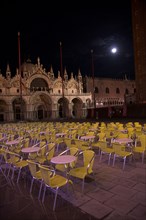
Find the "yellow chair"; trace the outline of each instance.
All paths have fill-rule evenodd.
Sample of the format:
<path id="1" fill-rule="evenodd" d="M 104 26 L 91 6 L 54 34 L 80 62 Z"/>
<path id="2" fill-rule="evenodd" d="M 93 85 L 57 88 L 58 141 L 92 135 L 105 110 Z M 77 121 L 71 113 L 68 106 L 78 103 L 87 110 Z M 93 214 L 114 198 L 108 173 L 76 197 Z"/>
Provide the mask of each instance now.
<path id="1" fill-rule="evenodd" d="M 10 173 L 11 169 L 12 163 L 11 159 L 9 155 L 10 152 L 7 148 L 3 147 L 1 149 L 1 153 L 3 160 L 4 158 L 5 167 L 4 174 L 8 177 Z M 19 161 L 19 158 L 15 158 L 16 161 L 15 162 Z M 8 172 L 6 175 L 7 167 L 8 168 Z"/>
<path id="2" fill-rule="evenodd" d="M 91 149 L 90 142 L 89 141 L 85 141 L 80 139 L 76 139 L 75 141 L 74 139 L 74 144 L 79 148 L 77 149 L 84 151 L 82 150 L 86 150 Z"/>
<path id="3" fill-rule="evenodd" d="M 58 175 L 56 174 L 54 169 L 50 169 L 49 166 L 41 165 L 39 165 L 40 170 L 42 177 L 42 178 L 44 185 L 44 191 L 43 195 L 42 202 L 44 202 L 45 194 L 47 186 L 51 191 L 55 192 L 55 195 L 53 207 L 53 211 L 55 211 L 57 198 L 59 188 L 64 186 L 68 184 L 69 183 L 73 183 L 70 180 L 60 175 Z"/>
<path id="4" fill-rule="evenodd" d="M 20 175 L 22 168 L 26 168 L 28 165 L 27 161 L 23 160 L 23 158 L 19 155 L 12 152 L 9 152 L 10 159 L 12 166 L 13 170 L 12 168 L 12 175 L 11 179 L 15 178 L 14 177 L 14 171 L 17 170 L 18 170 L 18 172 L 17 183 L 18 183 L 20 176 Z"/>
<path id="5" fill-rule="evenodd" d="M 105 132 L 101 132 L 97 134 L 97 135 L 99 139 L 99 141 L 103 141 L 106 140 L 106 133 Z"/>
<path id="6" fill-rule="evenodd" d="M 72 139 L 70 138 L 64 138 L 64 143 L 65 143 L 67 148 L 71 148 L 72 146 Z"/>
<path id="7" fill-rule="evenodd" d="M 122 144 L 116 143 L 114 143 L 112 144 L 114 151 L 113 165 L 114 167 L 116 157 L 119 157 L 123 159 L 123 171 L 125 168 L 126 158 L 133 155 L 132 152 L 129 152 L 125 150 L 126 146 Z"/>
<path id="8" fill-rule="evenodd" d="M 76 156 L 77 159 L 79 152 L 79 149 L 76 147 L 71 147 L 71 148 L 66 150 L 59 154 L 60 155 L 68 154 L 71 155 Z M 66 172 L 67 168 L 65 164 L 56 164 L 55 169 L 63 172 Z M 77 160 L 76 158 L 76 161 L 73 162 L 69 164 L 69 166 L 70 168 L 74 168 Z"/>
<path id="9" fill-rule="evenodd" d="M 45 162 L 46 160 L 47 146 L 49 144 L 46 144 L 41 147 L 40 145 L 40 149 L 37 153 L 36 157 L 35 158 L 35 162 L 37 162 L 41 164 Z"/>
<path id="10" fill-rule="evenodd" d="M 84 185 L 85 177 L 90 176 L 88 175 L 94 174 L 93 171 L 93 167 L 95 156 L 95 152 L 91 150 L 85 150 L 79 153 L 82 154 L 83 158 L 83 166 L 78 167 L 74 168 L 69 171 L 69 176 L 72 176 L 76 178 L 82 179 L 82 194 L 84 190 Z"/>
<path id="11" fill-rule="evenodd" d="M 54 155 L 55 153 L 55 151 L 56 143 L 52 143 L 54 142 L 48 144 L 48 148 L 47 152 L 45 156 L 47 162 L 51 162 L 50 161 Z"/>
<path id="12" fill-rule="evenodd" d="M 32 192 L 32 188 L 33 186 L 34 180 L 39 181 L 41 181 L 41 183 L 40 189 L 39 192 L 38 198 L 40 198 L 40 195 L 42 187 L 42 181 L 40 180 L 42 180 L 41 172 L 40 172 L 39 168 L 38 163 L 35 162 L 30 160 L 27 160 L 28 166 L 32 177 L 30 189 L 30 194 Z"/>
<path id="13" fill-rule="evenodd" d="M 146 135 L 142 134 L 143 135 L 138 136 L 137 140 L 135 142 L 135 147 L 133 149 L 133 154 L 140 153 L 142 156 L 142 165 L 144 162 L 144 157 L 146 150 Z M 137 143 L 138 143 L 139 140 L 140 145 L 139 147 Z"/>
<path id="14" fill-rule="evenodd" d="M 108 165 L 110 165 L 110 162 L 112 154 L 114 154 L 114 149 L 112 147 L 108 147 L 108 146 L 106 141 L 98 141 L 98 145 L 100 149 L 100 161 L 99 159 L 100 163 L 102 159 L 102 155 L 105 154 L 109 155 L 108 160 Z"/>

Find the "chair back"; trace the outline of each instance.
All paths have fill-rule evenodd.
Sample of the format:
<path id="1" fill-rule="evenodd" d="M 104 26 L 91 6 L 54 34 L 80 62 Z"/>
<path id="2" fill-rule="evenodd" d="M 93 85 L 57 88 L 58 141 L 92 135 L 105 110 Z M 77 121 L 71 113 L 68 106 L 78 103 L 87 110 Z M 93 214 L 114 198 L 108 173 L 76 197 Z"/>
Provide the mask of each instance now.
<path id="1" fill-rule="evenodd" d="M 42 178 L 45 184 L 49 185 L 50 187 L 51 185 L 51 181 L 50 180 L 53 175 L 53 171 L 48 168 L 50 167 L 46 166 L 47 167 L 40 165 L 39 166 Z"/>
<path id="2" fill-rule="evenodd" d="M 98 141 L 97 143 L 99 147 L 102 151 L 106 151 L 105 150 L 107 147 L 107 142 L 105 141 Z"/>
<path id="3" fill-rule="evenodd" d="M 143 135 L 138 136 L 138 140 L 140 141 L 141 147 L 144 147 L 142 148 L 146 149 L 146 135 L 145 134 L 141 134 Z"/>
<path id="4" fill-rule="evenodd" d="M 68 149 L 69 148 L 70 148 L 72 144 L 72 139 L 70 138 L 64 138 L 64 141 Z"/>
<path id="5" fill-rule="evenodd" d="M 45 155 L 46 153 L 46 149 L 47 145 L 45 145 L 47 144 L 43 145 L 37 153 L 38 156 L 40 157 Z"/>
<path id="6" fill-rule="evenodd" d="M 102 132 L 98 133 L 98 135 L 99 141 L 104 140 L 105 140 L 106 136 L 105 132 Z"/>
<path id="7" fill-rule="evenodd" d="M 29 168 L 30 171 L 32 176 L 35 177 L 36 175 L 37 169 L 37 165 L 34 161 L 28 160 L 27 160 Z"/>
<path id="8" fill-rule="evenodd" d="M 30 140 L 31 139 L 27 138 L 23 140 L 23 147 L 25 148 L 30 147 Z"/>
<path id="9" fill-rule="evenodd" d="M 116 142 L 112 144 L 112 146 L 116 155 L 121 155 L 124 150 L 125 152 L 125 148 L 126 148 L 124 144 L 116 143 Z"/>
<path id="10" fill-rule="evenodd" d="M 55 143 L 49 143 L 48 146 L 48 150 L 46 154 L 47 159 L 49 162 L 54 155 L 55 153 Z"/>
<path id="11" fill-rule="evenodd" d="M 88 171 L 89 174 L 93 172 L 93 165 L 95 157 L 95 152 L 92 150 L 85 150 L 84 152 L 83 150 L 83 155 L 84 167 L 87 167 Z"/>

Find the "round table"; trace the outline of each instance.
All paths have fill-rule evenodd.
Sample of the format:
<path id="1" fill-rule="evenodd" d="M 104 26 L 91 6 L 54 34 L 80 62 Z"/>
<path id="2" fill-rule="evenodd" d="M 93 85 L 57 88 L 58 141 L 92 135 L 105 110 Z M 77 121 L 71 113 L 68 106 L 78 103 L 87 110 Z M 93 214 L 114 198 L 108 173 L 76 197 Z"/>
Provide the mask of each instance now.
<path id="1" fill-rule="evenodd" d="M 11 140 L 13 141 L 8 141 L 7 140 L 6 145 L 10 145 L 10 146 L 14 145 L 19 144 L 20 140 Z"/>
<path id="2" fill-rule="evenodd" d="M 132 143 L 134 141 L 130 138 L 117 138 L 113 141 L 116 142 L 117 142 L 121 144 L 125 144 Z"/>
<path id="3" fill-rule="evenodd" d="M 27 148 L 22 148 L 21 152 L 22 151 L 24 153 L 31 153 L 38 152 L 40 149 L 40 147 L 29 147 Z"/>
<path id="4" fill-rule="evenodd" d="M 52 163 L 57 164 L 68 164 L 75 161 L 76 159 L 76 157 L 71 155 L 62 155 L 54 157 L 51 159 L 51 161 Z"/>
<path id="5" fill-rule="evenodd" d="M 66 134 L 67 133 L 56 133 L 56 137 L 64 137 Z"/>
<path id="6" fill-rule="evenodd" d="M 88 140 L 94 140 L 95 136 L 93 135 L 89 135 L 91 136 L 87 135 L 85 136 L 81 136 L 80 139 L 83 140 L 87 141 Z"/>

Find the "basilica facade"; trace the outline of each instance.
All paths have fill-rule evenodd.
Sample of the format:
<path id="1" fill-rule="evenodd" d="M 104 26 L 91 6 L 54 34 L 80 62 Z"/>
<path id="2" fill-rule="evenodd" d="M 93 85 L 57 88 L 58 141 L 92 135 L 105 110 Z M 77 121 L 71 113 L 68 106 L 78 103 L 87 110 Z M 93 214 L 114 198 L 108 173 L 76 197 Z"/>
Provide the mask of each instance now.
<path id="1" fill-rule="evenodd" d="M 37 120 L 43 120 L 61 118 L 85 118 L 87 113 L 87 109 L 92 101 L 92 96 L 91 92 L 87 93 L 83 93 L 83 85 L 81 72 L 79 70 L 76 80 L 74 77 L 72 72 L 69 79 L 66 69 L 64 72 L 62 77 L 60 76 L 60 72 L 58 72 L 58 76 L 59 77 L 55 78 L 52 67 L 48 73 L 44 68 L 40 61 L 39 57 L 35 65 L 29 60 L 23 64 L 20 71 L 17 70 L 15 76 L 11 78 L 11 73 L 9 65 L 7 65 L 6 76 L 5 78 L 1 73 L 0 76 L 0 121 L 7 121 L 28 120 L 32 121 Z"/>
<path id="2" fill-rule="evenodd" d="M 93 83 L 93 78 L 85 76 L 83 77 L 79 69 L 76 77 L 72 72 L 69 77 L 66 68 L 61 76 L 59 70 L 56 78 L 52 66 L 48 73 L 38 58 L 36 64 L 32 64 L 29 59 L 21 65 L 21 70 L 16 69 L 16 73 L 13 77 L 9 66 L 7 64 L 6 75 L 0 73 L 0 121 L 9 122 L 25 120 L 29 121 L 48 120 L 64 118 L 70 118 L 83 119 L 87 117 L 88 109 L 93 108 L 101 108 L 105 106 L 123 106 L 125 102 L 135 102 L 134 95 L 136 91 L 134 80 L 127 80 L 126 78 L 121 80 L 99 78 L 95 78 Z"/>

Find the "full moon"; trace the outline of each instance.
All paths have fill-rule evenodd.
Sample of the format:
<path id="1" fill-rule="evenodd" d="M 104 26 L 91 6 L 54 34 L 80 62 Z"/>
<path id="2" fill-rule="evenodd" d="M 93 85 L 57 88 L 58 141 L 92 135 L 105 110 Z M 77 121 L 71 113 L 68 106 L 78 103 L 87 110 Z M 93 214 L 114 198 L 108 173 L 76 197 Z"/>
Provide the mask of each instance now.
<path id="1" fill-rule="evenodd" d="M 114 55 L 117 51 L 117 48 L 112 48 L 111 51 Z"/>

